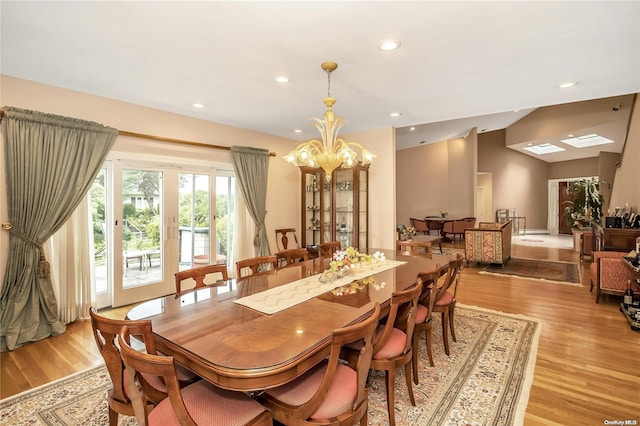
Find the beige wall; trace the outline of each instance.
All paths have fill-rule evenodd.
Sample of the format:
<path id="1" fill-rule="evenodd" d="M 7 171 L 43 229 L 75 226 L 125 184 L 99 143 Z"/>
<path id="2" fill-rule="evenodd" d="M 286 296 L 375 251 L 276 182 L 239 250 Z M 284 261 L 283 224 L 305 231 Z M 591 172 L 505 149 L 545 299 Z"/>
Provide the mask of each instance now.
<path id="1" fill-rule="evenodd" d="M 631 118 L 622 160 L 619 168 L 616 170 L 614 184 L 611 193 L 610 205 L 612 208 L 617 206 L 622 208 L 627 202 L 636 212 L 640 211 L 640 99 L 636 96 L 633 112 Z"/>
<path id="2" fill-rule="evenodd" d="M 548 179 L 560 179 L 582 177 L 599 176 L 599 161 L 597 157 L 593 157 L 591 158 L 548 163 L 549 174 Z"/>
<path id="3" fill-rule="evenodd" d="M 474 130 L 467 137 L 423 145 L 419 147 L 396 151 L 396 189 L 397 193 L 396 206 L 396 223 L 410 225 L 409 218 L 423 218 L 428 215 L 439 215 L 440 210 L 444 209 L 448 210 L 450 217 L 474 216 L 475 182 L 476 184 L 475 170 L 477 147 L 477 136 Z"/>
<path id="4" fill-rule="evenodd" d="M 394 171 L 396 163 L 395 136 L 395 129 L 390 127 L 348 134 L 343 135 L 344 140 L 358 142 L 377 155 L 370 167 L 369 172 L 369 246 L 373 248 L 387 248 L 394 247 L 396 238 L 395 229 L 396 212 L 395 208 L 396 202 L 396 176 Z"/>
<path id="5" fill-rule="evenodd" d="M 547 229 L 548 163 L 523 154 L 505 147 L 505 130 L 499 130 L 478 135 L 478 173 L 487 172 L 493 175 L 492 190 L 493 195 L 491 210 L 495 218 L 495 209 L 516 209 L 518 215 L 526 217 L 527 229 Z"/>

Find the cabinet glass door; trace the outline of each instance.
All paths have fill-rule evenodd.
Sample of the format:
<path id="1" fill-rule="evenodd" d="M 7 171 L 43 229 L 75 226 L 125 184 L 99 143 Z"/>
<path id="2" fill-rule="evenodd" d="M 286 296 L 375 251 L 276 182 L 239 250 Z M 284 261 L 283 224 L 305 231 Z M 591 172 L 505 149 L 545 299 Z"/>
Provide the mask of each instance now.
<path id="1" fill-rule="evenodd" d="M 353 236 L 354 224 L 354 201 L 353 192 L 354 186 L 352 169 L 341 169 L 334 172 L 335 186 L 335 200 L 336 240 L 340 242 L 343 248 L 353 246 L 355 242 Z"/>
<path id="2" fill-rule="evenodd" d="M 359 177 L 358 182 L 358 248 L 362 250 L 368 248 L 368 213 L 368 187 L 367 189 L 368 181 L 368 170 L 358 170 Z"/>
<path id="3" fill-rule="evenodd" d="M 322 200 L 322 182 L 320 173 L 316 172 L 305 172 L 303 175 L 304 190 L 303 195 L 304 200 L 303 203 L 304 208 L 303 215 L 303 231 L 304 235 L 302 244 L 314 246 L 322 242 L 321 237 L 322 226 L 321 221 L 321 217 L 323 205 Z"/>

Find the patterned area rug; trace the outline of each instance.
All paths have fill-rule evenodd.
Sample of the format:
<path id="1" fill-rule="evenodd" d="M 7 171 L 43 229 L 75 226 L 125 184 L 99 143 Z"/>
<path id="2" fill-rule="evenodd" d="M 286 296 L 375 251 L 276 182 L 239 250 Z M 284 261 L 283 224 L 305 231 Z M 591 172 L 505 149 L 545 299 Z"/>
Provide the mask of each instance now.
<path id="1" fill-rule="evenodd" d="M 456 308 L 456 328 L 457 342 L 451 342 L 451 356 L 444 355 L 439 317 L 434 318 L 433 344 L 435 367 L 429 367 L 423 336 L 420 340 L 419 385 L 413 387 L 417 406 L 411 406 L 407 392 L 403 369 L 398 369 L 396 380 L 396 425 L 470 425 L 474 424 L 513 425 L 522 424 L 533 376 L 541 323 L 522 316 L 502 313 L 459 304 Z M 106 394 L 110 379 L 104 366 L 100 366 L 0 401 L 0 422 L 4 425 L 42 424 L 49 425 L 108 425 Z M 369 396 L 369 425 L 388 425 L 384 373 L 374 372 L 371 377 Z M 135 425 L 135 418 L 120 416 L 119 425 Z"/>
<path id="2" fill-rule="evenodd" d="M 581 277 L 580 268 L 578 263 L 541 260 L 511 258 L 503 269 L 501 265 L 493 264 L 486 267 L 484 271 L 480 272 L 502 276 L 517 276 L 522 278 L 580 286 L 581 286 Z"/>

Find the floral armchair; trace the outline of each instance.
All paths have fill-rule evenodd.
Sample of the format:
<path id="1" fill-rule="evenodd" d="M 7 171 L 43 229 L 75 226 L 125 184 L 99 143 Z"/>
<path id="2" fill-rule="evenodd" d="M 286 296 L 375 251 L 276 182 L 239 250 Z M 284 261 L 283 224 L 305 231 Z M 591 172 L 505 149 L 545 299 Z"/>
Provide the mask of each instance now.
<path id="1" fill-rule="evenodd" d="M 635 281 L 635 273 L 628 267 L 624 264 L 623 257 L 627 255 L 627 252 L 611 251 L 595 251 L 593 254 L 593 261 L 590 266 L 591 281 L 590 284 L 590 292 L 596 287 L 596 302 L 597 304 L 602 293 L 617 295 L 622 295 L 627 287 L 628 280 Z"/>

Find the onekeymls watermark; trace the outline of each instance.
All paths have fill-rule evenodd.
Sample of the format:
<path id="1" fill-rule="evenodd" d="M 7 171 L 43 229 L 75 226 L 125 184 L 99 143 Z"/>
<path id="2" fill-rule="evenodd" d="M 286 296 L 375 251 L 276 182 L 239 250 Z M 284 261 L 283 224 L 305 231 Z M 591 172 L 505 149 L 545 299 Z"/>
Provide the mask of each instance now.
<path id="1" fill-rule="evenodd" d="M 638 420 L 633 420 L 627 419 L 629 420 L 604 420 L 603 424 L 608 425 L 615 425 L 619 426 L 630 425 L 638 425 Z"/>

